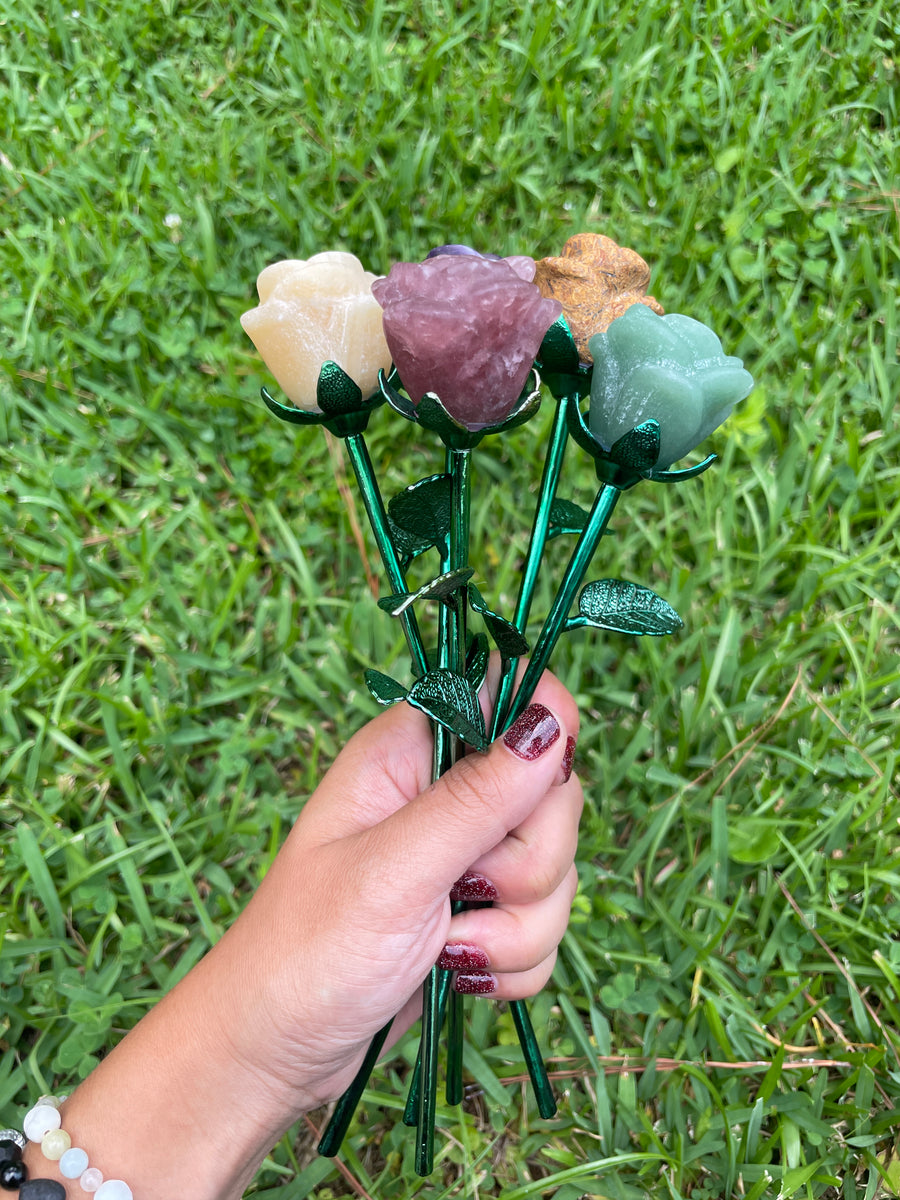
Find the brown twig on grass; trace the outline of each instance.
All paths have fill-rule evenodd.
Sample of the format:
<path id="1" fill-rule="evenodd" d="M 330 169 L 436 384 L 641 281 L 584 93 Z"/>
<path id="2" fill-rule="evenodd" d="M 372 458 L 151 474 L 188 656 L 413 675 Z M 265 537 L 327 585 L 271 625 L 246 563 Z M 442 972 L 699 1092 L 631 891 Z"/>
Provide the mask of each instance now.
<path id="1" fill-rule="evenodd" d="M 883 1038 L 885 1046 L 890 1049 L 899 1068 L 900 1066 L 900 1054 L 891 1039 L 883 1022 L 861 991 L 847 968 L 808 920 L 781 877 L 777 874 L 776 879 L 780 889 L 806 929 L 814 938 L 835 965 L 847 984 L 857 996 Z"/>
<path id="2" fill-rule="evenodd" d="M 355 496 L 348 482 L 342 454 L 336 438 L 327 430 L 323 430 L 328 448 L 336 483 L 347 512 L 353 538 L 361 558 L 368 586 L 373 596 L 377 600 L 381 593 L 376 576 L 371 567 L 357 511 Z"/>

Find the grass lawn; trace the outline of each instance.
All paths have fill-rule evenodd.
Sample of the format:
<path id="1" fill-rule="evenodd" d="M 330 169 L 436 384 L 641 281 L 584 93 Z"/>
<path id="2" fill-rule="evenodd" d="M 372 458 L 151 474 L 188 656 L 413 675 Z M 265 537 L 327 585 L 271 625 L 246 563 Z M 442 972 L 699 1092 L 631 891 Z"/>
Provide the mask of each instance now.
<path id="1" fill-rule="evenodd" d="M 17 1125 L 30 1096 L 71 1085 L 222 934 L 268 866 L 302 800 L 350 732 L 376 710 L 362 683 L 367 666 L 405 671 L 399 629 L 375 606 L 353 535 L 359 510 L 339 446 L 274 421 L 257 399 L 266 374 L 237 322 L 266 263 L 347 248 L 377 272 L 449 240 L 542 258 L 579 230 L 598 230 L 638 250 L 653 266 L 652 292 L 666 307 L 710 323 L 760 382 L 710 444 L 721 460 L 699 479 L 670 488 L 643 484 L 622 499 L 594 572 L 652 585 L 685 617 L 683 633 L 658 641 L 582 631 L 564 639 L 553 663 L 583 706 L 578 765 L 588 793 L 579 858 L 581 888 L 553 983 L 531 1006 L 562 1097 L 557 1120 L 539 1119 L 507 1011 L 471 1002 L 466 1105 L 439 1111 L 436 1172 L 425 1184 L 412 1173 L 412 1139 L 397 1119 L 415 1038 L 374 1076 L 339 1166 L 315 1156 L 308 1122 L 274 1148 L 253 1196 L 485 1197 L 859 1198 L 900 1193 L 895 1137 L 900 1115 L 900 433 L 897 426 L 900 251 L 899 15 L 889 2 L 668 4 L 660 0 L 514 5 L 484 0 L 306 0 L 306 4 L 1 0 L 0 42 L 0 1125 Z M 521 500 L 538 480 L 550 406 L 530 425 L 477 451 L 473 566 L 488 602 L 509 614 L 530 514 Z M 436 446 L 387 411 L 372 421 L 369 446 L 387 495 L 442 467 Z M 590 499 L 591 466 L 570 449 L 561 494 Z M 566 548 L 558 539 L 534 611 L 542 616 Z"/>

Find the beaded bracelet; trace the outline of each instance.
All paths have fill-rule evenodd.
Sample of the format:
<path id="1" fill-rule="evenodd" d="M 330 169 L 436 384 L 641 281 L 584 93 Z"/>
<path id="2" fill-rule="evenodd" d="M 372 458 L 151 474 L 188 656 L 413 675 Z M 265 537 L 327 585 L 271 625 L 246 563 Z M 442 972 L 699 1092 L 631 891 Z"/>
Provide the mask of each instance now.
<path id="1" fill-rule="evenodd" d="M 23 1127 L 25 1137 L 12 1130 L 0 1131 L 0 1187 L 10 1190 L 19 1189 L 19 1200 L 65 1200 L 66 1193 L 63 1185 L 53 1180 L 29 1179 L 22 1158 L 27 1139 L 40 1145 L 43 1156 L 48 1160 L 57 1162 L 60 1173 L 67 1179 L 78 1180 L 82 1191 L 94 1194 L 96 1200 L 133 1200 L 133 1192 L 123 1180 L 104 1180 L 102 1172 L 89 1164 L 88 1155 L 83 1149 L 71 1146 L 71 1136 L 62 1129 L 59 1106 L 66 1097 L 42 1096 L 26 1116 Z"/>
<path id="2" fill-rule="evenodd" d="M 65 1188 L 58 1182 L 46 1179 L 28 1179 L 27 1169 L 21 1158 L 27 1144 L 26 1139 L 15 1130 L 5 1129 L 0 1131 L 0 1188 L 7 1191 L 18 1190 L 21 1200 L 65 1200 Z"/>

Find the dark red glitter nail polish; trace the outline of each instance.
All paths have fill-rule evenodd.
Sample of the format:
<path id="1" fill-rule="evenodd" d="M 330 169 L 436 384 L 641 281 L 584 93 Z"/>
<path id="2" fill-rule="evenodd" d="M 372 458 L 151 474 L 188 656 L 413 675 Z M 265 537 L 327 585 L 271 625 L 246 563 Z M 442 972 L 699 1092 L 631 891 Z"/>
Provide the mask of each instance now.
<path id="1" fill-rule="evenodd" d="M 527 761 L 535 760 L 548 750 L 560 736 L 560 727 L 555 717 L 545 706 L 535 703 L 526 709 L 503 736 L 506 746 L 519 757 Z"/>
<path id="2" fill-rule="evenodd" d="M 567 739 L 566 747 L 562 763 L 562 767 L 564 776 L 564 782 L 568 782 L 572 773 L 576 743 L 576 738 L 570 735 Z"/>
<path id="3" fill-rule="evenodd" d="M 490 967 L 490 963 L 487 954 L 480 948 L 471 944 L 459 943 L 446 944 L 437 961 L 438 967 L 443 970 L 460 972 L 483 971 Z"/>
<path id="4" fill-rule="evenodd" d="M 497 989 L 497 981 L 494 975 L 486 973 L 469 973 L 457 975 L 454 981 L 454 987 L 457 992 L 468 995 L 488 995 L 494 993 Z"/>
<path id="5" fill-rule="evenodd" d="M 471 902 L 482 901 L 496 901 L 499 895 L 495 886 L 485 877 L 475 873 L 467 872 L 455 882 L 450 892 L 450 900 L 455 901 L 467 901 Z"/>

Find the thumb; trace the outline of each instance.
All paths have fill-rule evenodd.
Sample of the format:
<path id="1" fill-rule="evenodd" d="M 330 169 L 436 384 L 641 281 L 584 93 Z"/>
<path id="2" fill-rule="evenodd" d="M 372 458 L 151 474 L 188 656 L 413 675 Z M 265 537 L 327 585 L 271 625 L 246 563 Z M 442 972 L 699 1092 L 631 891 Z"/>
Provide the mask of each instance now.
<path id="1" fill-rule="evenodd" d="M 399 870 L 407 884 L 422 893 L 422 889 L 435 896 L 446 895 L 453 884 L 473 862 L 499 843 L 535 809 L 547 792 L 559 780 L 568 735 L 562 719 L 542 703 L 533 703 L 486 753 L 465 756 L 429 788 L 370 831 L 368 835 L 386 839 L 385 845 L 391 847 L 392 875 Z"/>

